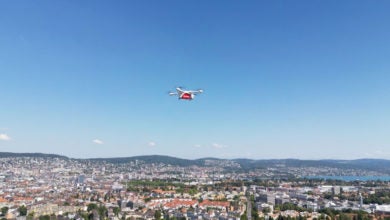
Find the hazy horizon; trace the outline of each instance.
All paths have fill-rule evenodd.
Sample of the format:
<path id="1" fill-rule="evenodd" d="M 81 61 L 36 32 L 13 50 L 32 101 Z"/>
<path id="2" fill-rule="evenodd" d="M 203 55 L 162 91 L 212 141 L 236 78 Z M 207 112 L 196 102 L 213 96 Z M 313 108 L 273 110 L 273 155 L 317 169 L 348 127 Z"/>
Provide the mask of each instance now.
<path id="1" fill-rule="evenodd" d="M 108 157 L 84 157 L 86 158 L 75 157 L 54 153 L 32 152 L 0 152 L 1 155 L 1 153 L 22 154 L 43 154 L 52 155 L 63 156 L 72 159 L 103 159 L 122 158 L 141 157 L 156 156 L 171 157 L 181 159 L 190 160 L 194 160 L 211 158 L 218 159 L 235 160 L 239 159 L 258 160 L 310 160 L 314 161 L 321 160 L 347 160 L 345 161 L 354 160 L 390 160 L 390 159 L 378 158 L 353 158 L 349 159 L 341 158 L 256 158 L 236 157 L 228 158 L 216 157 L 208 156 L 210 157 L 188 158 L 171 155 L 152 154 L 146 155 L 131 155 L 125 156 L 127 155 Z"/>
<path id="2" fill-rule="evenodd" d="M 169 1 L 144 2 L 122 1 L 109 2 L 53 1 L 0 1 L 0 8 L 0 151 L 53 153 L 79 158 L 114 157 L 137 155 L 168 155 L 191 159 L 204 157 L 266 159 L 290 158 L 305 159 L 344 159 L 373 158 L 390 159 L 390 37 L 388 1 L 299 1 Z M 205 91 L 192 101 L 184 101 L 168 95 L 177 86 Z"/>

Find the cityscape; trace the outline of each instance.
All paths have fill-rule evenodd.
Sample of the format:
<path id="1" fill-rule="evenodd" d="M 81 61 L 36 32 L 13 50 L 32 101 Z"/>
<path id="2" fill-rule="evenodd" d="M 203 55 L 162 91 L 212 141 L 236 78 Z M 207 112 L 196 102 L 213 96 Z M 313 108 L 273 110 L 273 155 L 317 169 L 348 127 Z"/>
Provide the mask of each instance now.
<path id="1" fill-rule="evenodd" d="M 139 219 L 293 219 L 386 219 L 390 212 L 390 179 L 384 181 L 374 179 L 387 175 L 376 171 L 323 167 L 314 166 L 308 167 L 286 167 L 281 163 L 269 167 L 246 170 L 240 169 L 240 164 L 230 160 L 204 159 L 204 165 L 195 165 L 181 166 L 158 162 L 153 162 L 152 157 L 157 161 L 163 156 L 151 156 L 132 160 L 113 163 L 111 159 L 72 159 L 56 155 L 34 154 L 15 155 L 1 158 L 0 182 L 1 186 L 0 202 L 3 218 L 12 219 Z M 301 178 L 298 174 L 316 177 L 325 174 L 338 176 L 347 175 L 373 176 L 371 180 L 360 180 L 346 181 L 331 179 Z M 166 157 L 174 163 L 176 158 Z"/>

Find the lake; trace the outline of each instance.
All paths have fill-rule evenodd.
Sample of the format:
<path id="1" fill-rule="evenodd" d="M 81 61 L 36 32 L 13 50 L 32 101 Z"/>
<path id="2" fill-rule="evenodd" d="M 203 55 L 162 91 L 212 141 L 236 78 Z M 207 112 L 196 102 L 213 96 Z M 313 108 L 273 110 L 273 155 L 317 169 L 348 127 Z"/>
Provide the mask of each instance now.
<path id="1" fill-rule="evenodd" d="M 313 179 L 322 179 L 335 180 L 350 181 L 354 181 L 358 180 L 363 181 L 373 181 L 377 180 L 386 181 L 390 181 L 390 176 L 327 176 L 323 175 L 325 176 L 305 176 L 302 178 Z"/>

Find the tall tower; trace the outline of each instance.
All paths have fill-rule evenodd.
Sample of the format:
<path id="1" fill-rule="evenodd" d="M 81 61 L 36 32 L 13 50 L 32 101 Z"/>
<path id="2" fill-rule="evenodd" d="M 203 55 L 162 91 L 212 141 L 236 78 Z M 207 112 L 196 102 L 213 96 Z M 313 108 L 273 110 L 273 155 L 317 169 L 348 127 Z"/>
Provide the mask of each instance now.
<path id="1" fill-rule="evenodd" d="M 360 192 L 359 195 L 360 201 L 359 208 L 362 209 L 363 205 L 363 198 Z"/>

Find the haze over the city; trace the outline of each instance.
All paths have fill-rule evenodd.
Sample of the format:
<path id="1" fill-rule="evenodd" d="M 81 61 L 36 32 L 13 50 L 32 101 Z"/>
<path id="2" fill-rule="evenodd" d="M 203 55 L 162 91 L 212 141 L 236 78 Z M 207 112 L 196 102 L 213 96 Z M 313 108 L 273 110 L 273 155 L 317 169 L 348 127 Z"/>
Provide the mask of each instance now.
<path id="1" fill-rule="evenodd" d="M 160 154 L 192 159 L 204 157 L 264 159 L 268 158 L 331 159 L 380 158 L 390 159 L 390 25 L 389 1 L 148 1 L 0 1 L 0 152 L 30 152 L 53 153 L 76 158 L 109 157 Z M 167 94 L 178 86 L 205 90 L 192 101 L 180 100 Z"/>

